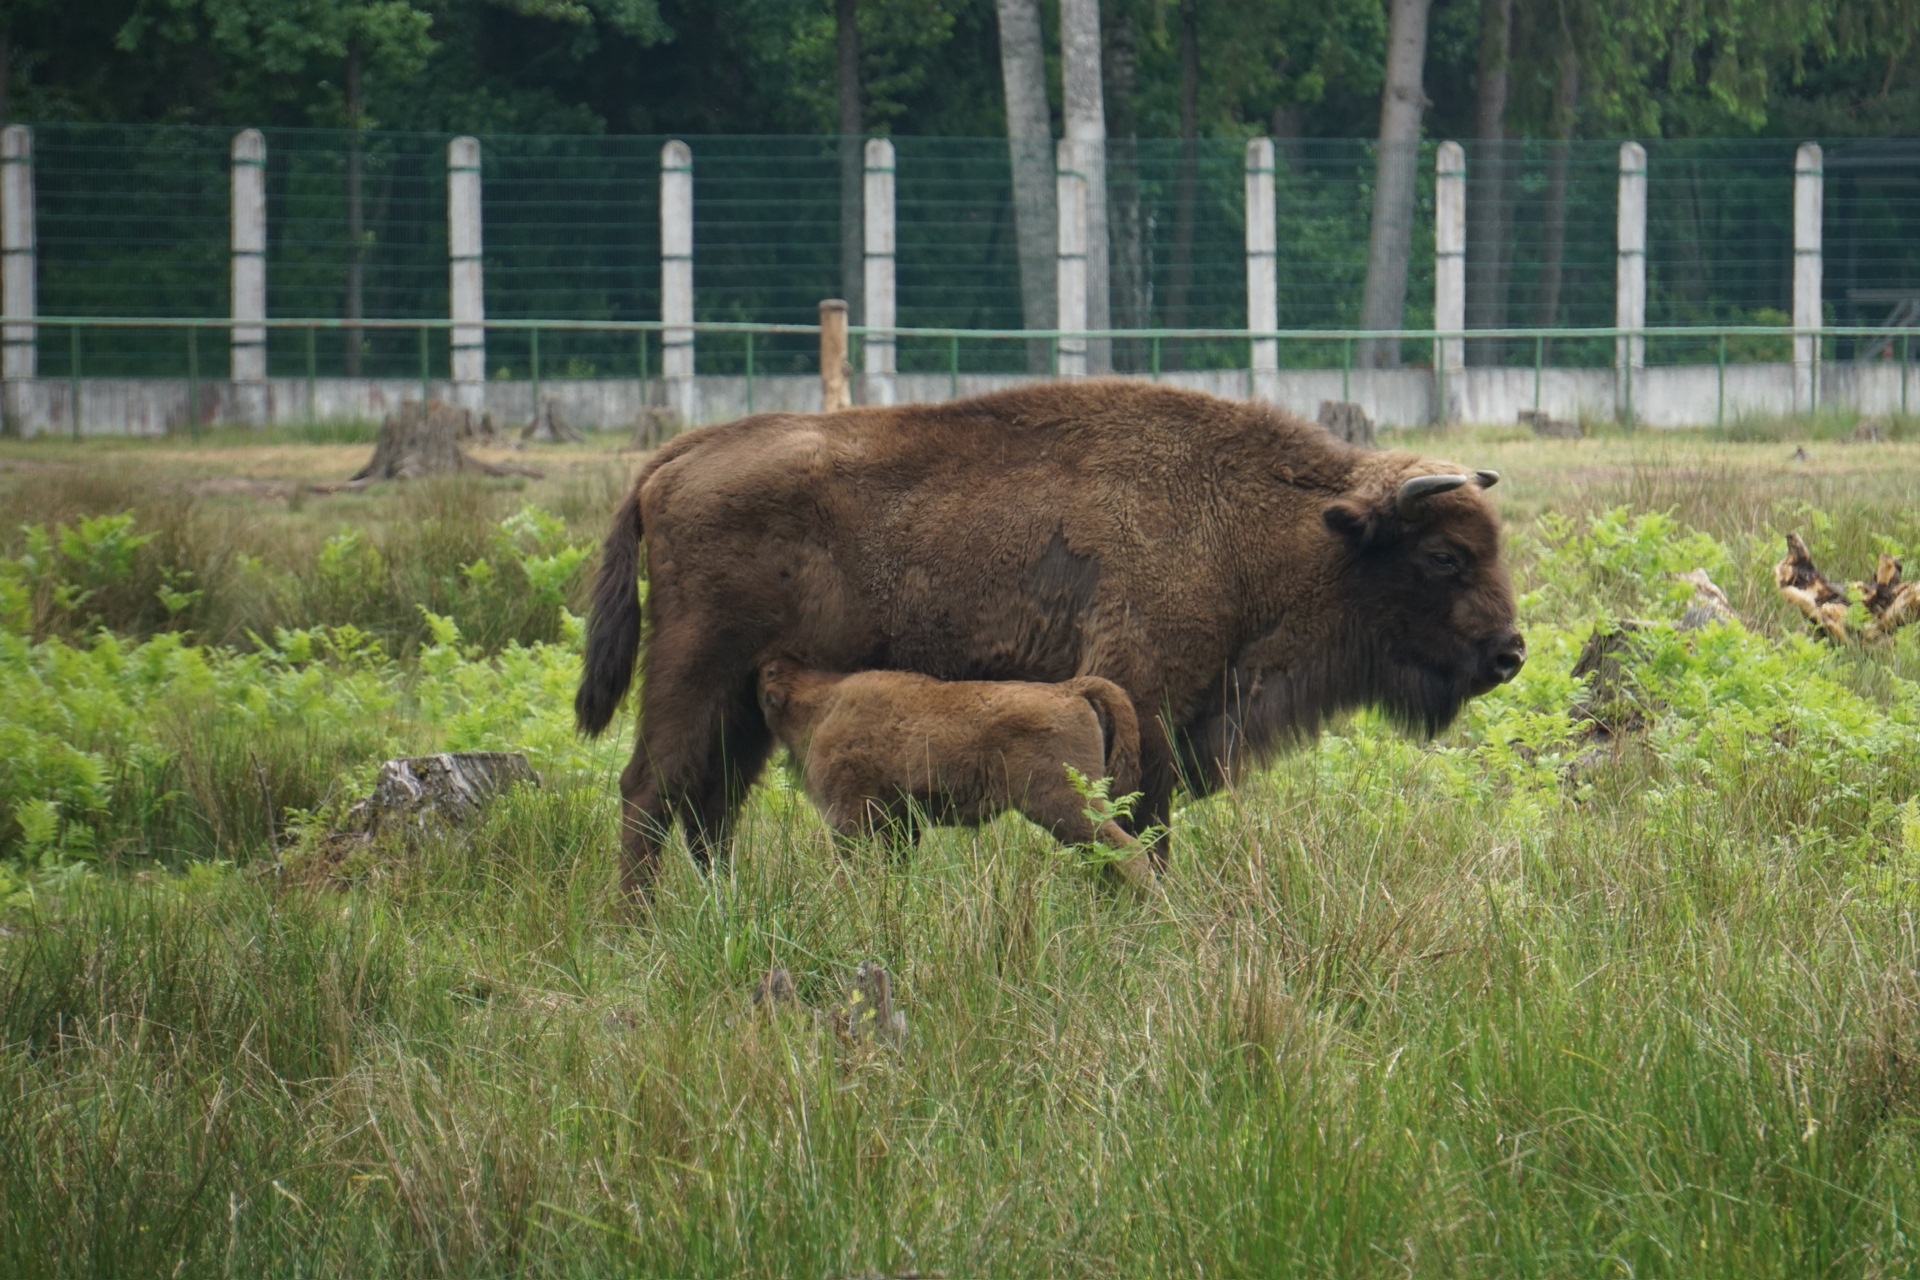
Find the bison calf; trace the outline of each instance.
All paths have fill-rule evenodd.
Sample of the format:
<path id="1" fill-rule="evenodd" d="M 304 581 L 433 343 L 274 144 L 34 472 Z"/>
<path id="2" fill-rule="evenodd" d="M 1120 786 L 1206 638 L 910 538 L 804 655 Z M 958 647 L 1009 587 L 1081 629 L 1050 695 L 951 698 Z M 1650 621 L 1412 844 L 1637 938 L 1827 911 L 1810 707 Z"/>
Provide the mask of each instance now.
<path id="1" fill-rule="evenodd" d="M 1152 882 L 1150 865 L 1134 839 L 1110 819 L 1094 823 L 1065 771 L 1069 764 L 1089 778 L 1109 777 L 1117 794 L 1133 791 L 1139 778 L 1139 731 L 1133 703 L 1120 687 L 1100 677 L 1081 677 L 1056 684 L 1008 681 L 942 681 L 909 672 L 879 670 L 833 675 L 774 660 L 761 668 L 758 699 L 768 727 L 793 753 L 809 796 L 840 838 L 881 833 L 898 842 L 914 839 L 921 814 L 934 822 L 976 825 L 1012 808 L 1067 844 L 1100 842 L 1131 855 L 1108 865 L 1118 880 L 1139 885 Z"/>

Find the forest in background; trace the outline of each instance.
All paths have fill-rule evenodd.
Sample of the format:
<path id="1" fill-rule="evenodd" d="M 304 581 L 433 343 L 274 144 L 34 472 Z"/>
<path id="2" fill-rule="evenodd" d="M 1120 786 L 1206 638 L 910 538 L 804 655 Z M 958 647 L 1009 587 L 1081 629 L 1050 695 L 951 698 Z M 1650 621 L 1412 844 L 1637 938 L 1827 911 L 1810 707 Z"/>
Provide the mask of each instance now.
<path id="1" fill-rule="evenodd" d="M 836 18 L 855 17 L 860 132 L 982 137 L 1006 134 L 996 0 L 292 0 L 14 0 L 0 8 L 0 108 L 9 122 L 80 121 L 515 133 L 829 134 L 843 131 Z M 1893 0 L 1432 0 L 1423 66 L 1426 137 L 1486 136 L 1484 83 L 1505 77 L 1502 130 L 1511 137 L 1887 136 L 1920 133 L 1920 2 Z M 1390 16 L 1382 0 L 1102 0 L 1100 16 L 1108 136 L 1352 137 L 1377 135 Z M 1049 101 L 1056 137 L 1062 117 L 1058 0 L 1041 0 Z"/>

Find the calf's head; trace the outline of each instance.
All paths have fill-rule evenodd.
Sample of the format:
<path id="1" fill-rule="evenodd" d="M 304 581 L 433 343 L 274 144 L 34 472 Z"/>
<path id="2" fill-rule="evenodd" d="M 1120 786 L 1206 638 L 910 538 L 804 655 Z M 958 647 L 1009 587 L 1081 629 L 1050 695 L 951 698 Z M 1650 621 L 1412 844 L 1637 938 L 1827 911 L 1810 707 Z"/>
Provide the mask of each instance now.
<path id="1" fill-rule="evenodd" d="M 1510 578 L 1500 556 L 1500 523 L 1484 493 L 1499 479 L 1494 471 L 1422 473 L 1391 475 L 1324 508 L 1323 521 L 1339 546 L 1337 597 L 1349 614 L 1346 635 L 1357 694 L 1416 729 L 1435 733 L 1453 719 L 1463 702 L 1516 677 L 1526 659 L 1525 641 L 1515 624 L 1516 610 Z"/>

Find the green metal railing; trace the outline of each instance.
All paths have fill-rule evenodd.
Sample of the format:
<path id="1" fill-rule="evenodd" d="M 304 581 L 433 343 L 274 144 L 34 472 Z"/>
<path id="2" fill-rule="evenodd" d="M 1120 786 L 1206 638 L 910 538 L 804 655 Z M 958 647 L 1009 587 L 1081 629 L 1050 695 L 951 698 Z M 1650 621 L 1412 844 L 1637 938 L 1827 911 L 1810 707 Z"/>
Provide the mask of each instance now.
<path id="1" fill-rule="evenodd" d="M 1049 368 L 1057 371 L 1062 341 L 1135 340 L 1149 345 L 1149 367 L 1139 372 L 1157 381 L 1163 376 L 1161 349 L 1167 341 L 1244 343 L 1251 392 L 1253 343 L 1272 341 L 1280 348 L 1337 349 L 1338 362 L 1285 365 L 1283 370 L 1340 368 L 1343 398 L 1350 398 L 1356 348 L 1363 341 L 1412 342 L 1438 354 L 1440 342 L 1484 339 L 1533 344 L 1533 407 L 1539 408 L 1550 342 L 1577 342 L 1614 351 L 1620 340 L 1681 343 L 1694 350 L 1711 342 L 1718 379 L 1717 422 L 1723 422 L 1730 340 L 1755 348 L 1799 338 L 1884 340 L 1886 352 L 1899 351 L 1901 414 L 1908 413 L 1915 330 L 1880 326 L 1828 326 L 1816 329 L 1758 325 L 1476 329 L 1472 330 L 1208 329 L 1112 329 L 1100 331 L 849 327 L 856 343 L 872 335 L 941 342 L 946 350 L 950 392 L 958 396 L 962 342 L 1048 342 L 1052 353 Z M 271 318 L 267 319 L 48 316 L 29 319 L 0 317 L 0 324 L 67 332 L 68 379 L 77 433 L 86 332 L 98 330 L 177 331 L 183 335 L 183 366 L 189 385 L 189 429 L 199 429 L 200 334 L 243 327 L 304 333 L 308 413 L 311 421 L 318 377 L 317 334 L 346 329 L 417 333 L 421 397 L 428 398 L 433 380 L 430 335 L 458 328 L 482 328 L 490 333 L 525 333 L 531 354 L 528 373 L 537 405 L 542 381 L 566 380 L 542 369 L 541 333 L 594 333 L 633 336 L 635 355 L 633 374 L 644 382 L 655 376 L 651 350 L 655 335 L 670 329 L 744 337 L 747 405 L 755 405 L 755 336 L 818 336 L 819 325 L 700 321 L 680 325 L 655 321 L 488 319 L 480 322 L 428 319 Z M 1635 365 L 1614 360 L 1581 366 L 1620 369 L 1623 418 L 1632 426 Z M 1438 358 L 1429 366 L 1436 383 L 1437 401 L 1445 410 L 1448 370 Z M 1731 360 L 1735 364 L 1791 362 L 1790 347 L 1779 355 Z M 593 378 L 629 376 L 595 373 Z"/>

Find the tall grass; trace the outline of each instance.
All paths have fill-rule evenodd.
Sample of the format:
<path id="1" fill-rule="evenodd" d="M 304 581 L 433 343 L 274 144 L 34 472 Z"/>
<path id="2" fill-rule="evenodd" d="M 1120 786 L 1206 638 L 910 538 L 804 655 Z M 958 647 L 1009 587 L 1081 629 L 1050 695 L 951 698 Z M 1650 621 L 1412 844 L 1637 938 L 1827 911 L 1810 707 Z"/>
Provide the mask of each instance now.
<path id="1" fill-rule="evenodd" d="M 1801 520 L 1837 575 L 1888 537 L 1913 545 L 1915 455 L 1889 445 L 1878 477 L 1781 481 L 1778 449 L 1620 438 L 1549 451 L 1531 441 L 1453 440 L 1446 451 L 1501 468 L 1536 652 L 1525 677 L 1435 748 L 1412 747 L 1371 717 L 1177 815 L 1165 901 L 1115 899 L 1025 823 L 933 832 L 900 864 L 875 851 L 845 858 L 777 771 L 753 794 L 731 862 L 706 879 L 676 849 L 649 914 L 631 926 L 616 913 L 611 755 L 544 765 L 544 786 L 508 793 L 475 827 L 379 852 L 344 890 L 311 890 L 269 870 L 268 815 L 327 803 L 381 751 L 440 743 L 434 732 L 510 735 L 512 697 L 565 701 L 552 670 L 429 650 L 418 669 L 350 657 L 275 659 L 249 678 L 291 706 L 253 728 L 219 701 L 157 700 L 170 750 L 113 799 L 154 824 L 150 843 L 221 860 L 44 882 L 0 922 L 0 1273 L 25 1276 L 603 1275 L 1909 1275 L 1920 1269 L 1920 751 L 1907 720 L 1920 646 L 1837 655 L 1799 645 L 1765 578 L 1782 521 Z M 1563 733 L 1570 657 L 1593 619 L 1665 608 L 1665 566 L 1697 551 L 1715 566 L 1757 633 L 1668 644 L 1665 727 L 1594 752 L 1527 767 L 1508 735 Z M 904 1045 L 846 1044 L 807 1015 L 768 1011 L 749 995 L 770 964 L 790 968 L 807 1003 L 829 1005 L 861 959 L 884 963 L 911 1024 Z M 448 528 L 411 535 L 437 565 L 467 554 L 452 490 L 368 501 Z M 295 694 L 329 670 L 339 692 L 413 682 L 410 700 L 308 715 Z M 1714 714 L 1743 680 L 1774 683 L 1751 722 Z M 476 680 L 465 702 L 425 724 L 434 678 Z M 584 481 L 574 511 L 543 498 L 583 530 L 603 519 Z M 1625 529 L 1652 546 L 1613 556 L 1603 540 Z"/>

